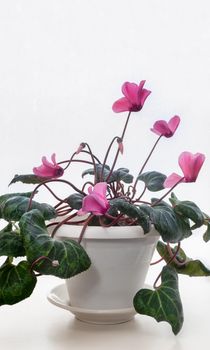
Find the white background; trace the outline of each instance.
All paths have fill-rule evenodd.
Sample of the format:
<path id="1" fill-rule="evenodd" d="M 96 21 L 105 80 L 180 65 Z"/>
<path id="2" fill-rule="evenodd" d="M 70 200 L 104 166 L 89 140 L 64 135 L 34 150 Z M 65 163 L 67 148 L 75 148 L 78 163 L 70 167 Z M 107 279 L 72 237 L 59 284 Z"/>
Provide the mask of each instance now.
<path id="1" fill-rule="evenodd" d="M 206 154 L 206 161 L 195 184 L 181 184 L 175 193 L 182 199 L 194 200 L 205 212 L 209 213 L 210 129 L 210 106 L 209 102 L 210 88 L 210 6 L 208 0 L 146 0 L 105 0 L 35 0 L 0 0 L 0 106 L 1 194 L 8 191 L 8 184 L 15 174 L 31 173 L 33 167 L 39 165 L 42 155 L 49 157 L 55 151 L 58 160 L 68 159 L 82 141 L 88 141 L 96 154 L 103 157 L 106 148 L 112 137 L 121 133 L 126 114 L 113 114 L 111 107 L 114 101 L 121 97 L 121 86 L 124 81 L 138 82 L 146 78 L 146 87 L 152 91 L 141 113 L 133 113 L 125 140 L 125 151 L 118 164 L 129 168 L 135 176 L 157 137 L 149 129 L 157 119 L 168 119 L 176 114 L 181 116 L 181 125 L 172 139 L 163 139 L 146 170 L 158 170 L 168 175 L 172 172 L 180 172 L 177 162 L 178 156 L 182 151 L 201 152 Z M 201 231 L 197 232 L 198 241 L 192 240 L 190 248 L 194 256 L 202 256 L 210 266 L 209 245 L 202 242 Z M 76 164 L 65 176 L 69 180 L 81 185 L 80 168 Z M 9 190 L 14 192 L 28 190 L 28 186 L 15 184 Z M 52 199 L 46 192 L 39 195 L 45 199 Z"/>

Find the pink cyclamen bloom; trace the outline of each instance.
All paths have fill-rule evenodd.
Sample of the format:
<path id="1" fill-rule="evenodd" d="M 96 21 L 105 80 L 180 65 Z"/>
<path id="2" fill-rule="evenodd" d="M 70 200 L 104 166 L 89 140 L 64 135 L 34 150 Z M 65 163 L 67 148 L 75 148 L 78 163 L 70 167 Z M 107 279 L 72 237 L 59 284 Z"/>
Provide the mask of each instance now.
<path id="1" fill-rule="evenodd" d="M 82 207 L 77 213 L 79 215 L 83 215 L 89 212 L 93 214 L 98 216 L 103 215 L 106 213 L 110 206 L 109 202 L 106 198 L 107 183 L 103 182 L 99 182 L 101 183 L 97 183 L 93 188 L 91 185 L 88 189 L 88 195 L 84 197 Z"/>
<path id="2" fill-rule="evenodd" d="M 158 135 L 163 136 L 164 136 L 167 138 L 169 138 L 173 136 L 180 122 L 180 117 L 178 116 L 174 116 L 167 122 L 164 120 L 159 120 L 154 123 L 153 128 L 151 128 L 151 132 L 152 131 Z"/>
<path id="3" fill-rule="evenodd" d="M 55 158 L 56 156 L 54 152 L 51 157 L 51 161 L 53 162 L 49 162 L 45 156 L 42 157 L 42 165 L 41 165 L 38 167 L 34 167 L 33 170 L 34 174 L 40 177 L 53 178 L 57 178 L 62 176 L 64 172 L 63 168 L 56 163 L 56 159 Z"/>
<path id="4" fill-rule="evenodd" d="M 164 183 L 164 187 L 173 187 L 176 183 L 181 182 L 195 182 L 199 173 L 200 170 L 203 164 L 205 159 L 205 155 L 200 153 L 193 154 L 189 152 L 183 152 L 179 157 L 179 165 L 183 172 L 183 176 L 181 176 L 175 173 L 173 173 L 168 177 L 167 178 Z"/>
<path id="5" fill-rule="evenodd" d="M 115 102 L 114 103 L 112 107 L 113 111 L 117 113 L 121 112 L 128 111 L 136 112 L 141 110 L 147 97 L 148 97 L 151 92 L 151 91 L 144 89 L 143 87 L 145 83 L 145 80 L 142 80 L 139 85 L 135 84 L 136 83 L 125 82 L 122 87 L 122 92 L 124 96 Z"/>

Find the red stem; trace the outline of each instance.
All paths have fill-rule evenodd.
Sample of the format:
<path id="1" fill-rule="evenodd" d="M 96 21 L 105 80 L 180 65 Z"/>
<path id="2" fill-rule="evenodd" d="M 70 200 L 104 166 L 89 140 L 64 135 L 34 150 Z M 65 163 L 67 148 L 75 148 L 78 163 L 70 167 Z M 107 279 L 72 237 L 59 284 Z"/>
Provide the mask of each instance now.
<path id="1" fill-rule="evenodd" d="M 141 175 L 143 171 L 151 156 L 154 151 L 154 150 L 162 136 L 161 134 L 158 139 L 156 141 L 149 154 L 141 168 L 135 181 L 133 188 L 133 194 L 132 199 L 135 196 L 137 183 L 138 183 L 138 179 L 139 175 Z"/>
<path id="2" fill-rule="evenodd" d="M 82 240 L 86 229 L 88 225 L 91 221 L 93 219 L 94 215 L 90 214 L 90 215 L 86 220 L 84 224 L 79 237 L 78 242 L 80 244 Z"/>
<path id="3" fill-rule="evenodd" d="M 52 239 L 55 235 L 57 231 L 61 226 L 69 221 L 76 216 L 77 216 L 77 213 L 75 213 L 73 214 L 69 216 L 68 216 L 56 225 L 56 226 L 53 230 L 52 235 L 51 233 L 51 237 Z"/>
<path id="4" fill-rule="evenodd" d="M 120 152 L 119 146 L 118 149 L 116 153 L 116 155 L 114 159 L 113 164 L 109 173 L 108 178 L 107 176 L 106 181 L 107 183 L 110 178 L 112 174 L 118 158 L 118 156 Z M 131 113 L 131 111 L 129 111 L 126 121 L 122 134 L 121 139 L 123 141 L 127 127 L 130 117 Z"/>
<path id="5" fill-rule="evenodd" d="M 29 211 L 31 207 L 32 200 L 37 191 L 37 189 L 43 185 L 47 184 L 45 183 L 54 182 L 61 182 L 69 185 L 70 186 L 79 193 L 80 193 L 85 196 L 86 196 L 86 192 L 85 194 L 84 192 L 80 190 L 70 182 L 62 179 L 48 179 L 44 181 L 36 186 L 34 190 L 31 195 L 29 202 L 27 211 Z"/>
<path id="6" fill-rule="evenodd" d="M 175 252 L 171 258 L 168 262 L 167 265 L 168 265 L 173 261 L 177 254 L 180 248 L 180 242 L 178 242 L 177 248 Z M 160 273 L 157 277 L 153 285 L 154 289 L 157 289 L 158 287 L 156 285 L 161 276 L 162 272 L 160 272 Z"/>
<path id="7" fill-rule="evenodd" d="M 174 185 L 159 199 L 151 204 L 151 208 L 152 207 L 156 205 L 162 201 L 176 186 L 183 181 L 184 177 L 182 178 Z"/>
<path id="8" fill-rule="evenodd" d="M 107 150 L 102 166 L 100 178 L 100 181 L 103 181 L 103 174 L 107 159 L 110 152 L 111 148 L 113 144 L 116 139 L 120 139 L 119 138 L 118 136 L 115 136 L 112 140 Z"/>

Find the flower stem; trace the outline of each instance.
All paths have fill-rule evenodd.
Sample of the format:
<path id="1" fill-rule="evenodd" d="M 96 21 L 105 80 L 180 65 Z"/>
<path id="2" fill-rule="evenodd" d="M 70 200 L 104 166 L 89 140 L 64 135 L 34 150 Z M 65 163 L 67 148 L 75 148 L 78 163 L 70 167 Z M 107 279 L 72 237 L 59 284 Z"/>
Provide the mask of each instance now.
<path id="1" fill-rule="evenodd" d="M 74 152 L 70 159 L 69 160 L 65 160 L 58 163 L 58 165 L 65 164 L 63 163 L 68 163 L 66 167 L 63 169 L 65 170 L 69 167 L 72 162 L 79 162 L 89 164 L 93 164 L 93 162 L 90 162 L 85 160 L 73 159 L 76 154 L 77 156 L 77 152 Z M 94 159 L 100 164 L 101 164 L 100 160 L 94 155 L 93 154 Z M 89 151 L 82 150 L 80 153 L 83 153 L 90 154 Z"/>
<path id="2" fill-rule="evenodd" d="M 120 151 L 119 146 L 115 156 L 111 169 L 107 178 L 106 177 L 106 181 L 107 183 L 110 178 L 112 174 L 116 164 Z M 124 125 L 123 131 L 121 136 L 121 140 L 123 141 L 125 134 L 127 128 L 131 113 L 131 111 L 129 111 L 126 121 L 125 126 Z"/>
<path id="3" fill-rule="evenodd" d="M 168 266 L 174 259 L 175 259 L 178 252 L 179 252 L 180 246 L 180 242 L 178 242 L 177 248 L 175 252 L 171 258 L 167 263 Z M 159 288 L 156 286 L 159 279 L 160 279 L 162 272 L 160 272 L 160 273 L 157 277 L 153 285 L 154 289 L 155 289 Z"/>
<path id="4" fill-rule="evenodd" d="M 52 265 L 52 266 L 56 267 L 59 266 L 59 262 L 57 260 L 53 260 L 46 256 L 40 256 L 40 257 L 36 259 L 36 260 L 32 262 L 30 269 L 31 273 L 33 270 L 34 266 L 38 263 L 43 260 L 49 261 Z"/>
<path id="5" fill-rule="evenodd" d="M 55 235 L 58 229 L 64 224 L 69 221 L 76 216 L 77 216 L 77 213 L 75 213 L 73 214 L 69 216 L 68 216 L 56 225 L 56 226 L 53 230 L 52 235 L 51 233 L 51 237 L 52 239 Z"/>
<path id="6" fill-rule="evenodd" d="M 138 180 L 139 175 L 141 175 L 150 158 L 154 151 L 158 143 L 162 136 L 161 134 L 156 141 L 149 154 L 141 168 L 135 181 L 133 188 L 133 194 L 132 198 L 134 197 L 136 192 L 136 188 Z"/>
<path id="7" fill-rule="evenodd" d="M 116 135 L 112 140 L 109 146 L 105 155 L 105 156 L 102 166 L 100 178 L 100 181 L 103 181 L 103 174 L 107 159 L 113 144 L 116 139 L 119 139 L 118 135 L 117 137 Z"/>
<path id="8" fill-rule="evenodd" d="M 179 181 L 168 190 L 161 198 L 151 204 L 151 207 L 153 207 L 158 204 L 166 197 L 167 197 L 167 196 L 177 185 L 183 181 L 184 177 L 182 177 Z"/>
<path id="9" fill-rule="evenodd" d="M 59 182 L 64 183 L 70 186 L 79 193 L 85 196 L 86 196 L 86 193 L 85 193 L 79 189 L 70 182 L 66 180 L 62 179 L 48 179 L 44 181 L 37 185 L 33 191 L 30 197 L 27 211 L 29 211 L 31 207 L 32 201 L 34 196 L 37 192 L 38 188 L 46 184 L 46 183 L 55 182 Z M 62 200 L 61 202 L 63 202 Z"/>
<path id="10" fill-rule="evenodd" d="M 171 249 L 171 247 L 169 243 L 167 243 L 167 249 L 169 254 L 172 259 L 173 257 L 173 261 L 176 265 L 181 266 L 185 265 L 186 263 L 186 258 L 181 261 L 175 256 L 174 258 L 172 247 Z M 180 250 L 180 247 L 179 248 Z"/>
<path id="11" fill-rule="evenodd" d="M 93 219 L 94 215 L 90 214 L 90 215 L 85 222 L 84 221 L 83 227 L 80 234 L 78 241 L 79 245 L 80 244 L 82 240 L 86 229 L 88 225 L 91 221 Z"/>
<path id="12" fill-rule="evenodd" d="M 51 188 L 50 190 L 50 187 L 46 185 L 46 183 L 43 184 L 48 190 L 58 201 L 62 201 L 63 200 L 59 198 L 54 192 L 54 190 L 53 192 Z"/>
<path id="13" fill-rule="evenodd" d="M 164 260 L 164 257 L 161 257 L 161 258 L 157 260 L 154 262 L 150 263 L 150 266 L 155 265 L 157 264 L 163 260 Z"/>
<path id="14" fill-rule="evenodd" d="M 98 183 L 97 182 L 97 170 L 96 165 L 95 158 L 90 147 L 88 143 L 84 143 L 86 147 L 87 147 L 89 151 L 88 153 L 90 154 L 92 161 L 94 169 L 94 184 Z"/>

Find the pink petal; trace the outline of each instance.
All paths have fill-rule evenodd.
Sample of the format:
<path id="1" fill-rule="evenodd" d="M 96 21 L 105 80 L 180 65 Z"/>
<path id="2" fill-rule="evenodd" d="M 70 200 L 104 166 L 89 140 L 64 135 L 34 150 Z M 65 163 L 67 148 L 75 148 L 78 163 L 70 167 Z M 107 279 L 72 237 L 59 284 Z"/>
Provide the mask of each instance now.
<path id="1" fill-rule="evenodd" d="M 56 160 L 56 155 L 54 152 L 51 156 L 52 163 L 55 165 L 57 165 Z"/>
<path id="2" fill-rule="evenodd" d="M 113 111 L 117 113 L 121 112 L 130 111 L 131 107 L 132 109 L 132 104 L 127 100 L 128 99 L 124 97 L 120 99 L 115 102 L 114 103 L 112 107 Z"/>
<path id="3" fill-rule="evenodd" d="M 93 190 L 92 186 L 89 186 L 88 189 L 88 193 L 91 194 L 92 194 Z"/>
<path id="4" fill-rule="evenodd" d="M 171 132 L 168 126 L 168 123 L 164 120 L 159 120 L 155 122 L 152 129 L 150 130 L 159 135 L 163 135 L 165 136 L 169 134 L 171 134 Z"/>
<path id="5" fill-rule="evenodd" d="M 84 209 L 81 209 L 77 211 L 77 215 L 79 216 L 83 216 L 87 214 L 87 212 L 85 211 L 82 210 Z"/>
<path id="6" fill-rule="evenodd" d="M 142 80 L 141 82 L 140 80 L 139 86 L 139 90 L 142 90 L 146 81 L 147 80 Z"/>
<path id="7" fill-rule="evenodd" d="M 108 202 L 106 198 L 104 198 L 101 196 L 96 194 L 92 194 L 92 198 L 94 199 L 96 203 L 98 203 L 100 207 L 100 211 L 103 212 L 105 210 L 106 212 L 107 208 Z"/>
<path id="8" fill-rule="evenodd" d="M 138 106 L 139 104 L 142 108 L 143 106 L 145 101 L 149 95 L 150 95 L 151 91 L 144 89 L 140 91 L 142 92 L 140 94 L 139 92 L 138 101 Z"/>
<path id="9" fill-rule="evenodd" d="M 175 173 L 173 173 L 169 176 L 168 176 L 164 182 L 164 187 L 166 188 L 170 188 L 172 187 L 182 179 L 183 178 L 179 175 Z M 184 178 L 183 181 L 184 183 Z"/>
<path id="10" fill-rule="evenodd" d="M 83 202 L 82 211 L 87 212 L 92 212 L 93 214 L 98 213 L 95 215 L 103 215 L 103 211 L 100 204 L 95 199 L 92 195 L 91 195 L 84 197 Z"/>
<path id="11" fill-rule="evenodd" d="M 46 157 L 44 156 L 43 155 L 42 160 L 43 165 L 47 167 L 54 168 L 54 164 L 48 161 Z"/>
<path id="12" fill-rule="evenodd" d="M 138 103 L 138 94 L 139 88 L 137 84 L 133 83 L 125 82 L 122 87 L 122 92 L 124 95 L 129 101 L 132 105 L 137 105 Z"/>
<path id="13" fill-rule="evenodd" d="M 106 196 L 107 187 L 107 183 L 105 182 L 99 182 L 101 183 L 97 183 L 94 187 L 93 192 L 95 194 L 99 194 L 100 196 L 105 198 Z"/>
<path id="14" fill-rule="evenodd" d="M 52 177 L 52 169 L 50 169 L 42 165 L 38 167 L 34 167 L 33 169 L 33 173 L 38 176 L 43 177 Z"/>
<path id="15" fill-rule="evenodd" d="M 168 125 L 173 134 L 174 134 L 176 130 L 179 125 L 180 121 L 180 117 L 179 116 L 175 116 L 173 117 L 169 120 Z"/>
<path id="16" fill-rule="evenodd" d="M 202 166 L 205 159 L 205 155 L 200 153 L 193 154 L 189 152 L 183 152 L 179 157 L 179 164 L 183 172 L 186 182 L 192 182 L 196 181 L 198 174 Z"/>

